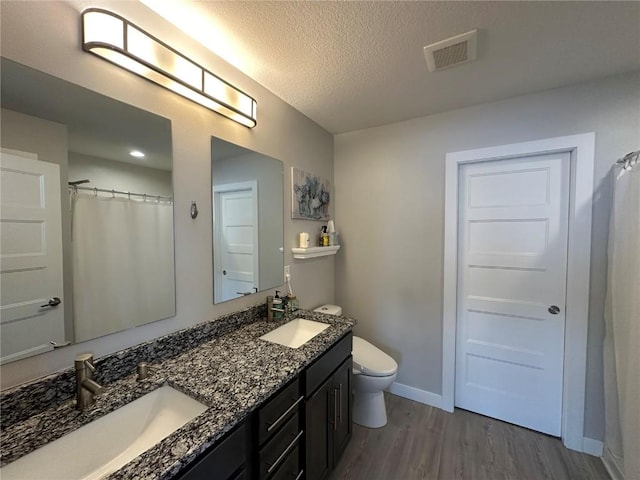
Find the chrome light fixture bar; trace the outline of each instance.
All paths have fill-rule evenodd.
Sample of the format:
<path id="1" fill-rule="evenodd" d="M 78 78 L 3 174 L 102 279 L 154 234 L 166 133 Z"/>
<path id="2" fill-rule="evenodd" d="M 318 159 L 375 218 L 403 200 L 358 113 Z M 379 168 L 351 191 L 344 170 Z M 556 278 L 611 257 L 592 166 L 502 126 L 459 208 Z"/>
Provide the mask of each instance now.
<path id="1" fill-rule="evenodd" d="M 82 12 L 83 38 L 83 49 L 155 83 L 245 126 L 251 128 L 257 124 L 257 103 L 253 98 L 215 75 L 166 44 L 115 13 L 97 8 L 89 8 Z"/>

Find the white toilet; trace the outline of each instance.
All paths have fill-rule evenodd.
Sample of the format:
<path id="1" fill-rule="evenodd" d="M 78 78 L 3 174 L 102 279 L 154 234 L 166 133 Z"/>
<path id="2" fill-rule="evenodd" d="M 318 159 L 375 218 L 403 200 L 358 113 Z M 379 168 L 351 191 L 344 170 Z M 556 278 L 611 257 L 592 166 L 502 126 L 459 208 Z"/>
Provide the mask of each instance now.
<path id="1" fill-rule="evenodd" d="M 360 425 L 371 428 L 378 428 L 387 424 L 387 418 L 383 390 L 390 386 L 396 378 L 398 365 L 391 357 L 370 343 L 360 337 L 354 336 L 352 352 L 353 358 L 353 378 L 354 392 L 353 421 Z M 342 308 L 335 305 L 327 304 L 319 307 L 313 311 L 327 314 L 342 315 Z"/>

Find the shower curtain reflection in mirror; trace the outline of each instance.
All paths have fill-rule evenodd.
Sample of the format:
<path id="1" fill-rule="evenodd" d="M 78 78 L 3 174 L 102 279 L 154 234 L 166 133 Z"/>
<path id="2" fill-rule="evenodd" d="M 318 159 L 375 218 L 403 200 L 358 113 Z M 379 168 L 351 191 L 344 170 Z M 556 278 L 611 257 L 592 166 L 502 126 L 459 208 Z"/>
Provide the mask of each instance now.
<path id="1" fill-rule="evenodd" d="M 172 316 L 175 312 L 173 244 L 173 203 L 152 197 L 139 199 L 116 196 L 104 196 L 71 191 L 75 342 L 79 342 Z"/>

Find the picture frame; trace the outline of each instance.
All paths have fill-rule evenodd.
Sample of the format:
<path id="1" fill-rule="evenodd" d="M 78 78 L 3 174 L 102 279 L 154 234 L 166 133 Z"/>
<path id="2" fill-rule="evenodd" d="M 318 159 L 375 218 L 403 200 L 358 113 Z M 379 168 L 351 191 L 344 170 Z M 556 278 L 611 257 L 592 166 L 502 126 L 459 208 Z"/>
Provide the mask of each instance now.
<path id="1" fill-rule="evenodd" d="M 312 173 L 305 171 L 295 167 L 291 167 L 291 187 L 292 209 L 291 218 L 318 221 L 325 221 L 329 219 L 329 210 L 331 198 L 331 186 L 330 181 Z"/>

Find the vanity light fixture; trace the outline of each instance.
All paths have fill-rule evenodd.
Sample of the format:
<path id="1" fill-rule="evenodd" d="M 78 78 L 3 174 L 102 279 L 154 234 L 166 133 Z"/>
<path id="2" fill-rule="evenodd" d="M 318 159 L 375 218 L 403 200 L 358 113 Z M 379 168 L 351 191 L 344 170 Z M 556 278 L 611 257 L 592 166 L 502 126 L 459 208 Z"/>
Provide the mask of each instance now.
<path id="1" fill-rule="evenodd" d="M 227 82 L 221 79 L 168 45 L 141 29 L 126 19 L 112 12 L 96 8 L 90 8 L 82 12 L 83 37 L 82 44 L 83 49 L 149 80 L 228 118 L 250 128 L 256 125 L 257 111 L 256 100 Z"/>

